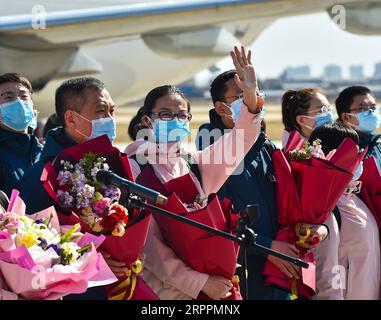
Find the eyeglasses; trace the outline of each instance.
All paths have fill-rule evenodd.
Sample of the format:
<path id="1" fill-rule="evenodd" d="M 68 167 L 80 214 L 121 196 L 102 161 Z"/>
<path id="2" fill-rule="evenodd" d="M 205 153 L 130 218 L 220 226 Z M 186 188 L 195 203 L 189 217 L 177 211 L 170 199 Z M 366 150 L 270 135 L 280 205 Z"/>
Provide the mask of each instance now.
<path id="1" fill-rule="evenodd" d="M 328 105 L 330 106 L 321 106 L 320 109 L 312 111 L 306 112 L 306 114 L 323 114 L 328 112 L 332 112 L 333 110 L 332 106 Z"/>
<path id="2" fill-rule="evenodd" d="M 361 104 L 359 108 L 357 108 L 350 110 L 352 114 L 353 113 L 358 113 L 363 112 L 372 113 L 370 112 L 379 113 L 381 111 L 379 106 L 378 106 L 375 104 L 371 105 L 371 106 L 363 104 Z"/>
<path id="3" fill-rule="evenodd" d="M 11 91 L 7 91 L 0 94 L 0 95 L 4 100 L 9 101 L 13 101 L 19 98 L 22 100 L 26 101 L 31 100 L 32 95 L 31 92 L 27 91 L 21 91 L 17 93 Z"/>
<path id="4" fill-rule="evenodd" d="M 192 114 L 191 114 L 187 112 L 182 112 L 176 113 L 178 114 L 168 111 L 162 111 L 160 112 L 154 112 L 150 113 L 153 114 L 158 115 L 159 119 L 163 120 L 164 121 L 172 121 L 176 116 L 179 120 L 184 122 L 189 121 L 192 119 Z"/>

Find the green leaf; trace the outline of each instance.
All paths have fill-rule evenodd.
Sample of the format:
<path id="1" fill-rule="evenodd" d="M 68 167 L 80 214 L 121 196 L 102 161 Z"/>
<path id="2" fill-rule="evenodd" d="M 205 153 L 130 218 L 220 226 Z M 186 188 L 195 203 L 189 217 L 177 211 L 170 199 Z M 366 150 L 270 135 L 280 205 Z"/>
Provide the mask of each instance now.
<path id="1" fill-rule="evenodd" d="M 60 242 L 62 244 L 71 240 L 74 233 L 80 228 L 80 224 L 78 223 L 77 223 L 62 236 Z"/>

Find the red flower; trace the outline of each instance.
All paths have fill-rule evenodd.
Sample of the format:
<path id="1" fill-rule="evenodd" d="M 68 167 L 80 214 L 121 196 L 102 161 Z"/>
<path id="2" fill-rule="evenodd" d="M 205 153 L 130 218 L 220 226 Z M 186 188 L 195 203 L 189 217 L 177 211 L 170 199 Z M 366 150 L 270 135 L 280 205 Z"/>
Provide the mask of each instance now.
<path id="1" fill-rule="evenodd" d="M 128 220 L 128 212 L 126 208 L 121 205 L 116 203 L 111 208 L 109 215 L 106 216 L 102 218 L 101 224 L 105 231 L 112 231 L 118 223 L 122 223 L 126 224 Z"/>
<path id="2" fill-rule="evenodd" d="M 310 241 L 313 246 L 314 244 L 314 246 L 318 244 L 320 241 L 319 236 L 317 235 L 313 235 Z"/>
<path id="3" fill-rule="evenodd" d="M 119 221 L 121 221 L 126 224 L 128 220 L 128 213 L 127 209 L 123 206 L 117 203 L 113 205 L 111 209 L 111 212 L 115 211 L 116 212 L 112 214 L 118 218 Z"/>

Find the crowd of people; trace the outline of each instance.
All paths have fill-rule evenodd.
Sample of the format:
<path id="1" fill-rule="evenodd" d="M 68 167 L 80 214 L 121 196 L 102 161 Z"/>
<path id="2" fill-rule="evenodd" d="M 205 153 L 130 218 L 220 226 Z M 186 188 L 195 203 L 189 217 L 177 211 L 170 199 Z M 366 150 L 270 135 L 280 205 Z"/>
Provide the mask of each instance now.
<path id="1" fill-rule="evenodd" d="M 129 124 L 128 134 L 133 141 L 122 151 L 127 154 L 135 181 L 153 190 L 159 184 L 175 183 L 185 194 L 191 181 L 202 199 L 216 193 L 221 200 L 228 199 L 236 212 L 242 212 L 248 205 L 258 204 L 261 214 L 249 227 L 256 231 L 256 243 L 293 257 L 299 257 L 300 249 L 295 243 L 280 241 L 275 237 L 279 231 L 277 193 L 283 187 L 278 185 L 272 154 L 277 148 L 266 134 L 265 115 L 266 103 L 258 87 L 250 52 L 235 47 L 231 54 L 235 69 L 224 72 L 217 76 L 209 86 L 213 106 L 209 112 L 209 122 L 200 126 L 196 140 L 197 152 L 185 151 L 183 143 L 190 133 L 192 114 L 191 101 L 174 85 L 163 85 L 152 89 L 146 96 L 143 104 Z M 64 81 L 57 89 L 55 95 L 55 113 L 49 119 L 43 131 L 43 140 L 36 137 L 38 106 L 33 104 L 32 86 L 26 77 L 16 73 L 0 74 L 0 205 L 4 209 L 13 189 L 18 189 L 28 212 L 34 213 L 54 205 L 60 210 L 43 187 L 41 177 L 45 165 L 64 150 L 105 134 L 113 144 L 116 136 L 115 112 L 117 108 L 104 83 L 93 77 L 79 77 Z M 381 269 L 379 228 L 376 209 L 367 206 L 361 196 L 361 177 L 366 169 L 361 162 L 355 170 L 348 185 L 324 223 L 313 228 L 321 241 L 307 248 L 315 257 L 315 294 L 307 299 L 325 300 L 380 299 Z M 375 96 L 367 87 L 351 86 L 340 92 L 333 106 L 318 88 L 302 88 L 285 92 L 280 103 L 285 134 L 279 138 L 285 148 L 292 133 L 298 132 L 303 140 L 311 144 L 318 139 L 325 156 L 339 148 L 345 139 L 353 140 L 360 150 L 367 148 L 364 160 L 373 157 L 381 174 L 381 144 L 376 133 L 381 121 L 380 109 L 377 105 Z M 145 245 L 142 277 L 159 299 L 196 299 L 203 293 L 211 299 L 228 299 L 232 294 L 233 280 L 219 275 L 200 272 L 185 263 L 166 241 L 157 221 L 161 217 L 153 216 Z M 292 280 L 302 278 L 304 270 L 292 263 L 271 255 L 265 255 L 254 248 L 247 249 L 248 300 L 290 300 L 293 292 L 266 283 L 263 271 L 266 263 L 270 262 Z M 117 277 L 129 272 L 129 266 L 103 251 L 106 262 Z M 103 287 L 90 288 L 84 294 L 70 295 L 63 299 L 107 299 Z M 9 297 L 7 284 L 3 280 L 0 298 Z M 318 188 L 325 189 L 316 181 Z M 334 107 L 338 115 L 335 120 Z M 327 188 L 326 193 L 335 191 Z"/>

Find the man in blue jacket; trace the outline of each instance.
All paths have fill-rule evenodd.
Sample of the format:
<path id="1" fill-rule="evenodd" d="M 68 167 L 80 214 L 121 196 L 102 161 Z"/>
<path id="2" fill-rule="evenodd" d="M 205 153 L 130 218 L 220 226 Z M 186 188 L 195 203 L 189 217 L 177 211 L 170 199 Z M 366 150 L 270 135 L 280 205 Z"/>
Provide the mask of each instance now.
<path id="1" fill-rule="evenodd" d="M 92 77 L 80 77 L 67 80 L 57 89 L 55 98 L 56 112 L 59 122 L 61 126 L 51 130 L 47 133 L 46 141 L 39 161 L 25 173 L 21 185 L 21 197 L 25 202 L 28 212 L 34 213 L 44 209 L 54 204 L 43 187 L 40 178 L 44 167 L 48 161 L 52 161 L 62 150 L 96 137 L 107 134 L 111 142 L 115 140 L 116 132 L 114 113 L 115 105 L 109 93 L 102 82 Z M 69 299 L 106 299 L 103 287 L 89 288 L 85 294 L 77 295 L 70 295 Z M 127 271 L 125 264 L 111 259 L 107 256 L 105 256 L 106 261 L 114 273 L 123 273 Z"/>
<path id="2" fill-rule="evenodd" d="M 247 155 L 240 167 L 243 171 L 230 176 L 218 193 L 219 198 L 229 198 L 237 211 L 245 210 L 246 206 L 252 204 L 258 204 L 260 208 L 260 217 L 250 226 L 258 235 L 256 242 L 262 245 L 290 255 L 295 256 L 296 249 L 293 245 L 273 240 L 278 230 L 275 188 L 275 180 L 272 162 L 271 153 L 275 147 L 262 130 L 257 141 Z M 234 80 L 235 69 L 221 74 L 212 82 L 210 91 L 214 106 L 209 113 L 210 123 L 200 126 L 196 143 L 199 150 L 206 148 L 222 135 L 234 127 L 234 121 L 238 118 L 241 92 Z M 288 299 L 288 293 L 272 288 L 266 287 L 262 273 L 267 258 L 276 265 L 289 276 L 298 274 L 299 270 L 291 264 L 271 256 L 265 256 L 258 252 L 253 247 L 247 251 L 248 271 L 248 298 L 258 300 L 277 300 Z"/>
<path id="3" fill-rule="evenodd" d="M 372 155 L 375 157 L 378 167 L 381 173 L 381 143 L 379 140 L 381 136 L 376 134 L 376 130 L 379 128 L 381 121 L 380 108 L 376 103 L 375 97 L 371 90 L 362 86 L 353 86 L 345 89 L 341 92 L 335 102 L 337 112 L 340 120 L 346 124 L 354 128 L 358 134 L 360 139 L 360 148 L 368 147 L 366 158 Z"/>
<path id="4" fill-rule="evenodd" d="M 37 125 L 37 113 L 34 109 L 32 98 L 32 86 L 28 79 L 21 75 L 14 73 L 0 74 L 0 189 L 10 196 L 12 189 L 18 189 L 20 180 L 26 170 L 34 164 L 39 158 L 42 147 L 39 143 L 37 138 L 32 134 Z"/>
<path id="5" fill-rule="evenodd" d="M 47 193 L 40 182 L 40 178 L 44 167 L 46 163 L 53 160 L 59 152 L 67 148 L 103 134 L 107 134 L 112 142 L 115 137 L 114 103 L 102 82 L 92 77 L 80 77 L 65 81 L 56 91 L 55 103 L 56 105 L 56 112 L 59 122 L 62 126 L 51 130 L 47 133 L 46 140 L 40 159 L 36 164 L 25 173 L 21 183 L 21 196 L 25 203 L 28 212 L 37 212 L 46 208 L 53 204 Z"/>

